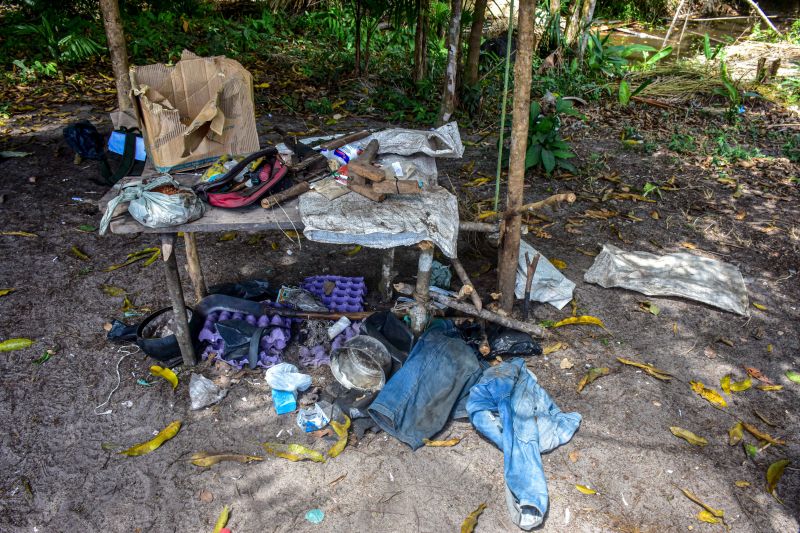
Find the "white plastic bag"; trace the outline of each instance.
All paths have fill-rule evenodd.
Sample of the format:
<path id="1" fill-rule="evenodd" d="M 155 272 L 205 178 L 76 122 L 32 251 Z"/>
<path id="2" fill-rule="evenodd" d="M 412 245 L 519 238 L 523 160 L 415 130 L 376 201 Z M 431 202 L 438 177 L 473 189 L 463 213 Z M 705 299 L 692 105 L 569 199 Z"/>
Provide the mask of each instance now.
<path id="1" fill-rule="evenodd" d="M 311 376 L 300 373 L 297 367 L 288 363 L 280 363 L 266 370 L 265 374 L 265 378 L 270 387 L 273 389 L 290 392 L 303 391 L 309 388 L 312 382 Z"/>
<path id="2" fill-rule="evenodd" d="M 225 397 L 228 391 L 227 389 L 221 389 L 209 379 L 199 374 L 192 374 L 190 379 L 189 390 L 192 410 L 198 410 L 218 402 Z"/>
<path id="3" fill-rule="evenodd" d="M 121 203 L 129 202 L 128 210 L 132 217 L 146 227 L 159 228 L 184 224 L 202 217 L 204 210 L 204 205 L 192 190 L 182 186 L 170 176 L 166 174 L 147 181 L 140 180 L 127 183 L 121 186 L 118 195 L 109 202 L 100 224 L 100 236 L 105 234 L 117 207 Z M 165 185 L 170 186 L 180 190 L 173 194 L 167 194 L 151 190 Z"/>

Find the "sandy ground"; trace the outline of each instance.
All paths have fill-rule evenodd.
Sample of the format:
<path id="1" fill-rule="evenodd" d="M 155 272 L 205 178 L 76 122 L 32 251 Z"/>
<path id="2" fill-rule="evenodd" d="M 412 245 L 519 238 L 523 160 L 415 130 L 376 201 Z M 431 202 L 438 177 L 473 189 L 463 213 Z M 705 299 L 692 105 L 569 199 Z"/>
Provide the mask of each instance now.
<path id="1" fill-rule="evenodd" d="M 729 168 L 744 192 L 737 197 L 699 155 L 677 155 L 666 150 L 663 130 L 672 118 L 649 109 L 623 112 L 623 119 L 662 144 L 654 154 L 620 145 L 618 112 L 597 108 L 588 125 L 567 127 L 580 155 L 583 177 L 563 179 L 536 177 L 527 195 L 532 199 L 572 189 L 580 200 L 548 221 L 532 220 L 529 241 L 547 256 L 566 262 L 565 274 L 576 282 L 577 312 L 602 318 L 607 330 L 582 325 L 554 330 L 544 344 L 564 343 L 566 347 L 545 357 L 529 359 L 528 365 L 563 410 L 581 412 L 584 421 L 572 441 L 544 457 L 551 501 L 543 531 L 723 531 L 722 525 L 703 524 L 694 517 L 702 509 L 681 494 L 682 487 L 721 510 L 732 531 L 797 532 L 800 519 L 800 446 L 797 437 L 800 386 L 783 377 L 786 369 L 800 370 L 799 291 L 800 206 L 796 166 L 780 158 L 779 141 L 759 136 L 763 152 L 772 157 Z M 36 232 L 38 238 L 0 236 L 0 286 L 18 289 L 0 300 L 0 338 L 28 337 L 36 341 L 30 349 L 0 354 L 0 531 L 210 531 L 223 505 L 233 507 L 229 525 L 233 531 L 454 531 L 481 502 L 487 505 L 476 532 L 515 531 L 505 507 L 502 454 L 465 422 L 449 423 L 439 438 L 461 437 L 457 447 L 413 451 L 385 434 L 369 434 L 326 463 L 292 463 L 273 457 L 247 465 L 224 463 L 205 470 L 189 464 L 189 456 L 200 449 L 260 454 L 263 441 L 307 442 L 322 450 L 328 444 L 300 438 L 292 416 L 275 416 L 262 373 L 247 374 L 218 406 L 198 412 L 189 410 L 187 370 L 174 393 L 165 381 L 143 388 L 136 379 L 148 377 L 149 362 L 142 354 L 127 355 L 104 340 L 103 324 L 120 314 L 121 299 L 104 295 L 102 283 L 125 288 L 136 305 L 156 308 L 169 304 L 158 264 L 102 272 L 130 252 L 156 244 L 152 237 L 104 237 L 76 230 L 81 224 L 98 225 L 99 215 L 90 203 L 104 192 L 89 181 L 92 165 L 75 166 L 59 134 L 60 125 L 47 120 L 30 132 L 5 138 L 2 148 L 34 152 L 30 157 L 2 162 L 0 230 Z M 692 243 L 697 253 L 731 262 L 741 268 L 752 300 L 766 306 L 744 318 L 681 299 L 651 298 L 621 289 L 603 289 L 581 280 L 604 241 L 628 249 L 662 253 L 685 250 L 681 243 Z M 349 258 L 338 248 L 302 241 L 302 249 L 276 232 L 255 243 L 246 234 L 222 243 L 215 234 L 198 236 L 208 283 L 266 276 L 278 283 L 295 283 L 312 274 L 367 275 L 376 270 L 378 251 L 365 250 Z M 492 183 L 477 189 L 461 186 L 495 165 L 491 142 L 464 132 L 470 142 L 464 161 L 442 165 L 442 182 L 456 188 L 466 207 L 491 196 Z M 785 389 L 776 393 L 753 389 L 728 397 L 728 408 L 719 411 L 690 390 L 690 379 L 717 388 L 726 372 L 743 379 L 742 365 L 756 367 Z M 741 446 L 729 446 L 727 432 L 738 416 L 788 443 L 770 446 L 749 460 Z M 600 178 L 616 175 L 638 193 L 646 182 L 664 183 L 674 175 L 677 190 L 665 191 L 656 204 L 603 199 L 605 189 L 623 186 Z M 184 422 L 180 433 L 156 452 L 134 459 L 112 451 L 145 440 L 175 419 Z M 465 235 L 459 249 L 469 272 L 484 271 L 496 260 L 489 245 Z M 783 506 L 764 490 L 767 465 L 784 457 L 792 461 L 777 489 Z M 650 362 L 676 376 L 663 383 L 615 361 L 618 356 Z M 587 365 L 609 367 L 612 372 L 577 394 L 575 389 Z M 694 447 L 670 434 L 669 426 L 684 427 L 708 439 L 707 447 Z M 399 278 L 410 282 L 415 270 L 413 251 L 398 254 Z M 115 384 L 118 363 L 122 383 L 111 401 L 109 416 L 93 414 Z M 536 320 L 559 320 L 571 312 L 538 305 Z M 588 209 L 617 210 L 620 214 L 608 220 L 580 217 Z M 313 507 L 326 511 L 323 524 L 313 525 L 303 517 Z M 72 115 L 102 117 L 100 109 L 64 107 Z M 493 284 L 493 270 L 475 278 L 484 295 Z M 638 303 L 647 299 L 661 308 L 658 316 L 640 311 Z M 333 379 L 327 367 L 314 373 L 315 386 Z M 57 353 L 43 365 L 31 364 L 48 348 Z M 92 258 L 83 262 L 68 252 L 74 244 Z M 702 128 L 707 119 L 695 116 L 681 127 Z M 599 494 L 582 495 L 574 485 L 591 485 Z M 754 415 L 755 409 L 776 427 L 769 427 Z M 286 120 L 283 125 L 297 129 L 303 124 Z M 561 369 L 563 358 L 575 366 Z"/>

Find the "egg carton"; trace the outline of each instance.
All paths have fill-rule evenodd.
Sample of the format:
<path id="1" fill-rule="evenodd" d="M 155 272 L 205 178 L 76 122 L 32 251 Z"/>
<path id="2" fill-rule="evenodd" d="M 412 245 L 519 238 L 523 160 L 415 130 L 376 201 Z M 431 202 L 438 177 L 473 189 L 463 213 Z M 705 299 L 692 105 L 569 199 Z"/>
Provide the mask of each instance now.
<path id="1" fill-rule="evenodd" d="M 291 319 L 275 315 L 270 316 L 266 315 L 256 316 L 237 312 L 221 311 L 222 312 L 209 314 L 198 337 L 200 341 L 208 342 L 208 345 L 201 355 L 204 360 L 212 354 L 221 354 L 224 350 L 224 342 L 216 329 L 216 322 L 226 320 L 244 320 L 250 324 L 260 327 L 267 328 L 267 332 L 260 340 L 259 359 L 257 365 L 263 368 L 268 368 L 282 361 L 283 352 L 291 339 Z M 247 362 L 245 358 L 238 361 L 226 361 L 220 357 L 219 359 L 240 370 Z"/>
<path id="2" fill-rule="evenodd" d="M 364 310 L 364 298 L 366 294 L 366 286 L 363 277 L 325 276 L 315 276 L 306 278 L 301 287 L 313 294 L 331 311 L 340 312 L 359 312 Z M 330 293 L 326 294 L 325 286 L 326 282 L 332 282 L 334 286 Z"/>

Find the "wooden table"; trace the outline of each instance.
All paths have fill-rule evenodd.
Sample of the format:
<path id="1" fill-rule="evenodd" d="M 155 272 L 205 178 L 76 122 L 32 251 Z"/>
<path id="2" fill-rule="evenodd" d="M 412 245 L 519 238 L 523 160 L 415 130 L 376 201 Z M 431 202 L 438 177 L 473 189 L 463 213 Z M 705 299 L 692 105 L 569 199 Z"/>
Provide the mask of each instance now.
<path id="1" fill-rule="evenodd" d="M 302 231 L 303 227 L 299 210 L 299 199 L 296 198 L 270 210 L 257 207 L 241 209 L 221 209 L 206 204 L 206 210 L 203 217 L 187 224 L 165 228 L 151 228 L 141 225 L 128 214 L 127 204 L 118 206 L 109 226 L 110 234 L 156 234 L 160 236 L 165 278 L 176 321 L 176 335 L 181 351 L 184 364 L 190 366 L 196 364 L 196 356 L 186 316 L 186 304 L 174 251 L 175 243 L 179 233 L 183 232 L 188 272 L 198 301 L 208 294 L 197 247 L 195 234 L 231 231 L 260 232 L 264 231 L 291 230 Z M 412 314 L 412 330 L 421 332 L 427 321 L 427 314 L 423 309 L 427 303 L 433 247 L 432 243 L 424 241 L 420 243 L 419 267 L 417 281 L 418 310 Z M 378 288 L 384 301 L 388 301 L 393 293 L 391 283 L 393 275 L 394 249 L 384 250 L 381 266 L 381 280 Z M 177 174 L 172 177 L 181 184 L 191 185 L 197 181 L 199 174 Z M 113 187 L 98 202 L 98 206 L 103 213 L 109 201 L 117 195 L 118 187 Z M 125 177 L 120 183 L 142 179 L 142 177 Z"/>

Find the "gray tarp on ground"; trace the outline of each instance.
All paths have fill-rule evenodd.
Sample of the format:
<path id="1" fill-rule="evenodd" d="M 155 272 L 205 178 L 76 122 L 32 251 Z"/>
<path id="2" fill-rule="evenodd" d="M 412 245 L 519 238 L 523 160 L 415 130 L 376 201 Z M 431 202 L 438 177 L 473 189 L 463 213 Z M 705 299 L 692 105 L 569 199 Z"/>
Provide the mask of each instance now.
<path id="1" fill-rule="evenodd" d="M 533 278 L 530 300 L 545 303 L 549 303 L 560 310 L 572 299 L 575 283 L 568 279 L 541 254 Z M 515 283 L 515 297 L 523 300 L 527 274 L 527 266 L 526 253 L 532 260 L 539 252 L 534 248 L 521 239 Z"/>
<path id="2" fill-rule="evenodd" d="M 705 303 L 718 308 L 743 315 L 747 315 L 748 305 L 748 295 L 742 276 L 737 267 L 724 262 L 687 253 L 676 253 L 660 256 L 645 252 L 626 252 L 606 243 L 591 268 L 584 274 L 584 281 L 598 284 L 605 288 L 620 287 L 636 291 L 649 296 L 677 296 Z"/>

